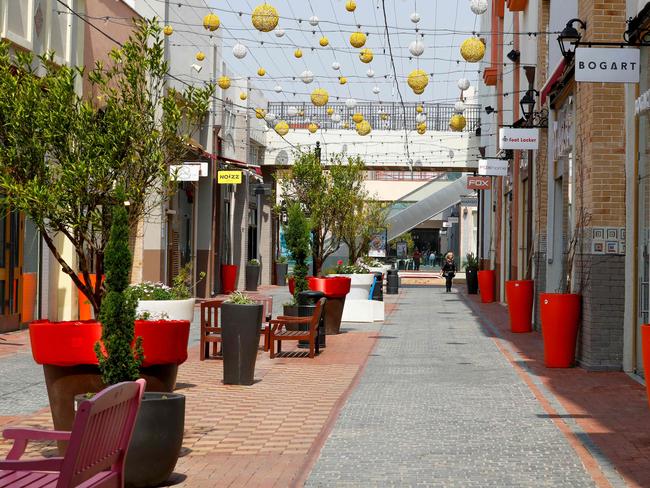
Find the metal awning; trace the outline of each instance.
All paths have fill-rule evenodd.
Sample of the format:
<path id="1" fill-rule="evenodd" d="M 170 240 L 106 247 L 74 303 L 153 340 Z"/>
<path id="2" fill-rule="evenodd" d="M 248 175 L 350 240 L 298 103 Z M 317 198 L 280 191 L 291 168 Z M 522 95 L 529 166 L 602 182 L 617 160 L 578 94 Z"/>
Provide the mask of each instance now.
<path id="1" fill-rule="evenodd" d="M 566 59 L 562 58 L 543 87 L 541 91 L 540 100 L 541 105 L 544 106 L 546 98 L 556 83 L 562 76 L 567 65 Z"/>

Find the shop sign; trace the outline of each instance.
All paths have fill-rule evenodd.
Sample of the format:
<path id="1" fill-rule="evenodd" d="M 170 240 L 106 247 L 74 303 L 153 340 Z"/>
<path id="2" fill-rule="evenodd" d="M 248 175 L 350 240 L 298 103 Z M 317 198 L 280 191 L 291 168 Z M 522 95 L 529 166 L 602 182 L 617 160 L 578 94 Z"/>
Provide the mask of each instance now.
<path id="1" fill-rule="evenodd" d="M 477 207 L 478 205 L 478 198 L 476 197 L 461 197 L 461 198 L 460 202 L 461 206 L 470 207 Z"/>
<path id="2" fill-rule="evenodd" d="M 242 171 L 218 171 L 218 184 L 241 184 L 242 180 Z"/>
<path id="3" fill-rule="evenodd" d="M 534 150 L 538 149 L 539 143 L 539 129 L 521 128 L 502 128 L 499 130 L 500 148 L 506 150 Z"/>
<path id="4" fill-rule="evenodd" d="M 499 159 L 479 159 L 478 171 L 479 175 L 484 176 L 507 176 L 508 170 L 508 161 Z"/>
<path id="5" fill-rule="evenodd" d="M 575 80 L 579 82 L 632 83 L 638 83 L 640 78 L 640 50 L 633 48 L 577 48 L 575 52 Z"/>
<path id="6" fill-rule="evenodd" d="M 635 115 L 641 115 L 650 112 L 650 89 L 644 93 L 636 100 L 635 105 Z"/>
<path id="7" fill-rule="evenodd" d="M 449 217 L 448 220 L 449 223 L 452 224 L 460 222 L 458 217 Z"/>
<path id="8" fill-rule="evenodd" d="M 170 165 L 170 175 L 177 181 L 198 181 L 200 176 L 200 165 L 190 164 L 184 164 L 180 165 Z"/>
<path id="9" fill-rule="evenodd" d="M 491 189 L 491 179 L 486 176 L 468 176 L 467 183 L 467 189 L 474 190 L 487 190 Z"/>
<path id="10" fill-rule="evenodd" d="M 447 221 L 444 221 L 442 222 L 443 228 L 449 228 L 453 225 L 451 223 Z"/>
<path id="11" fill-rule="evenodd" d="M 407 247 L 407 243 L 403 241 L 401 241 L 396 244 L 397 257 L 401 259 L 409 257 L 408 256 Z"/>

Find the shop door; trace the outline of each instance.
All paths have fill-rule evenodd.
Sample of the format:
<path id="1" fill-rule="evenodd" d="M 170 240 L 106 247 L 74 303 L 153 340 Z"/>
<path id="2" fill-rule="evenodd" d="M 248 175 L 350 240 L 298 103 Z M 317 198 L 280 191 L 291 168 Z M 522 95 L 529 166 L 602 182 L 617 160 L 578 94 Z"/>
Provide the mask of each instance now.
<path id="1" fill-rule="evenodd" d="M 20 313 L 22 286 L 21 274 L 22 270 L 22 255 L 24 228 L 24 219 L 18 212 L 4 212 L 0 218 L 0 241 L 3 247 L 0 251 L 0 332 L 17 329 L 20 323 Z"/>

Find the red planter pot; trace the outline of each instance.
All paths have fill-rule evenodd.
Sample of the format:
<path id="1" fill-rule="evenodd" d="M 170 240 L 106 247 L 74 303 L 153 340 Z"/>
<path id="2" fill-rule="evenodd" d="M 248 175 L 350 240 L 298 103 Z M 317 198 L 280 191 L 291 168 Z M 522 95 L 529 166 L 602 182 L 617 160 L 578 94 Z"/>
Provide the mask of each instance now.
<path id="1" fill-rule="evenodd" d="M 190 326 L 190 322 L 186 320 L 163 320 L 159 321 L 135 321 L 135 337 L 142 337 L 142 342 L 144 353 L 144 358 L 142 367 L 147 367 L 160 364 L 175 364 L 179 365 L 185 362 L 188 356 L 187 347 L 189 338 Z"/>
<path id="2" fill-rule="evenodd" d="M 228 265 L 222 264 L 220 269 L 221 275 L 221 288 L 223 294 L 230 294 L 236 290 L 237 270 L 238 269 L 237 265 Z"/>
<path id="3" fill-rule="evenodd" d="M 643 358 L 643 365 L 645 378 L 646 382 L 646 387 L 649 406 L 650 404 L 650 324 L 641 325 L 642 354 Z"/>
<path id="4" fill-rule="evenodd" d="M 567 368 L 573 366 L 575 359 L 575 352 L 579 325 L 581 302 L 581 297 L 577 294 L 565 294 L 547 293 L 540 296 L 540 310 L 544 348 L 544 362 L 546 367 L 553 368 Z"/>
<path id="5" fill-rule="evenodd" d="M 532 331 L 532 312 L 534 296 L 534 282 L 531 280 L 512 280 L 505 283 L 506 298 L 509 314 L 511 331 L 515 333 L 523 333 Z"/>
<path id="6" fill-rule="evenodd" d="M 308 285 L 310 290 L 323 292 L 328 299 L 333 298 L 343 298 L 349 293 L 351 284 L 351 278 L 347 277 L 308 277 Z"/>
<path id="7" fill-rule="evenodd" d="M 494 302 L 495 298 L 495 270 L 485 270 L 483 271 L 478 271 L 478 278 L 481 301 L 484 303 L 489 303 Z"/>
<path id="8" fill-rule="evenodd" d="M 288 277 L 287 280 L 289 291 L 292 296 L 294 295 L 295 287 L 295 278 L 293 277 Z"/>

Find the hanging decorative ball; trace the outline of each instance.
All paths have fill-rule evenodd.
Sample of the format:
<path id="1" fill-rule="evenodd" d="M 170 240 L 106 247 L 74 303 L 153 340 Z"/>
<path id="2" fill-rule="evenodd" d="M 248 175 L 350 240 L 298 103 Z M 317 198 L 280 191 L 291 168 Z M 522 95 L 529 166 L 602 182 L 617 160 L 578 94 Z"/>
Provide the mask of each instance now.
<path id="1" fill-rule="evenodd" d="M 460 50 L 461 55 L 467 62 L 474 63 L 478 62 L 482 60 L 485 54 L 486 46 L 479 38 L 475 37 L 470 37 L 465 40 L 462 44 Z"/>
<path id="2" fill-rule="evenodd" d="M 339 82 L 341 85 L 345 85 L 347 82 L 347 78 L 343 76 L 340 76 L 339 78 Z"/>
<path id="3" fill-rule="evenodd" d="M 219 87 L 225 90 L 231 87 L 231 79 L 227 76 L 223 76 L 219 78 L 217 83 Z"/>
<path id="4" fill-rule="evenodd" d="M 233 46 L 233 55 L 238 59 L 242 59 L 246 56 L 248 51 L 246 47 L 242 43 L 238 43 Z"/>
<path id="5" fill-rule="evenodd" d="M 262 108 L 256 108 L 255 110 L 255 114 L 257 119 L 264 119 L 266 115 L 266 110 Z"/>
<path id="6" fill-rule="evenodd" d="M 294 56 L 299 59 L 300 58 L 303 56 L 301 49 L 296 49 L 294 52 Z"/>
<path id="7" fill-rule="evenodd" d="M 275 121 L 277 117 L 274 113 L 269 113 L 265 114 L 264 118 L 267 122 L 271 123 Z"/>
<path id="8" fill-rule="evenodd" d="M 427 73 L 421 69 L 416 69 L 411 72 L 408 76 L 407 81 L 408 85 L 417 93 L 417 91 L 423 91 L 427 86 L 429 82 L 429 78 Z"/>
<path id="9" fill-rule="evenodd" d="M 452 131 L 459 132 L 463 130 L 465 128 L 466 124 L 466 120 L 464 116 L 460 114 L 456 114 L 451 117 L 449 125 L 452 130 Z"/>
<path id="10" fill-rule="evenodd" d="M 416 89 L 418 90 L 413 90 L 414 92 L 414 94 L 418 95 L 422 95 L 424 93 L 424 89 Z"/>
<path id="11" fill-rule="evenodd" d="M 334 112 L 334 108 L 330 107 L 328 107 L 326 111 L 327 115 L 331 116 Z"/>
<path id="12" fill-rule="evenodd" d="M 337 70 L 336 71 L 340 70 L 341 64 L 335 61 L 334 61 L 331 66 L 333 70 Z"/>
<path id="13" fill-rule="evenodd" d="M 410 18 L 411 22 L 416 23 L 418 23 L 421 19 L 420 13 L 414 12 L 410 15 Z"/>
<path id="14" fill-rule="evenodd" d="M 311 94 L 311 99 L 312 103 L 316 106 L 322 106 L 326 105 L 329 99 L 329 95 L 327 91 L 321 88 L 316 88 Z"/>
<path id="15" fill-rule="evenodd" d="M 416 116 L 416 122 L 418 123 L 422 123 L 426 122 L 426 115 L 423 113 L 418 113 Z"/>
<path id="16" fill-rule="evenodd" d="M 350 35 L 350 40 L 349 40 L 351 45 L 356 48 L 360 48 L 364 46 L 366 42 L 366 35 L 362 32 L 355 32 Z"/>
<path id="17" fill-rule="evenodd" d="M 281 93 L 283 90 L 282 86 L 278 85 L 277 84 L 274 88 L 274 91 L 277 93 Z"/>
<path id="18" fill-rule="evenodd" d="M 318 17 L 314 15 L 309 18 L 309 21 L 310 25 L 314 26 L 318 26 L 319 22 L 319 21 Z"/>
<path id="19" fill-rule="evenodd" d="M 329 40 L 328 38 L 324 36 L 319 41 L 319 43 L 321 47 L 325 47 L 329 45 Z"/>
<path id="20" fill-rule="evenodd" d="M 465 110 L 465 104 L 464 102 L 459 100 L 455 103 L 454 108 L 455 113 L 462 114 Z"/>
<path id="21" fill-rule="evenodd" d="M 418 124 L 417 129 L 418 134 L 422 135 L 426 133 L 426 124 Z"/>
<path id="22" fill-rule="evenodd" d="M 265 76 L 266 72 L 266 70 L 264 68 L 260 67 L 257 72 L 258 76 L 262 77 Z"/>
<path id="23" fill-rule="evenodd" d="M 247 100 L 248 96 L 246 92 L 241 92 L 239 98 L 243 101 Z"/>
<path id="24" fill-rule="evenodd" d="M 281 136 L 285 136 L 289 131 L 289 126 L 287 122 L 282 120 L 276 124 L 274 128 L 277 134 Z"/>
<path id="25" fill-rule="evenodd" d="M 284 36 L 285 34 L 285 30 L 283 29 L 276 29 L 275 32 L 274 31 L 276 37 L 280 38 Z"/>
<path id="26" fill-rule="evenodd" d="M 308 126 L 308 130 L 310 133 L 314 133 L 318 130 L 318 126 L 317 124 L 312 122 Z"/>
<path id="27" fill-rule="evenodd" d="M 470 8 L 473 13 L 477 15 L 481 15 L 485 13 L 486 12 L 488 8 L 488 4 L 487 0 L 471 0 Z"/>
<path id="28" fill-rule="evenodd" d="M 304 116 L 304 110 L 300 109 L 302 110 L 299 110 L 298 115 L 302 117 Z"/>
<path id="29" fill-rule="evenodd" d="M 203 19 L 203 25 L 205 29 L 211 31 L 215 31 L 219 28 L 220 24 L 220 20 L 218 16 L 217 15 L 213 13 L 208 13 Z"/>
<path id="30" fill-rule="evenodd" d="M 272 6 L 265 3 L 256 7 L 253 11 L 251 20 L 254 27 L 261 32 L 269 32 L 277 27 L 279 20 L 279 16 L 277 10 Z"/>
<path id="31" fill-rule="evenodd" d="M 288 108 L 288 115 L 291 116 L 296 116 L 298 113 L 298 108 L 294 106 L 292 106 Z"/>
<path id="32" fill-rule="evenodd" d="M 314 76 L 312 72 L 308 70 L 306 70 L 302 72 L 300 76 L 302 81 L 306 84 L 310 84 L 313 80 Z"/>
<path id="33" fill-rule="evenodd" d="M 163 30 L 163 31 L 166 36 L 170 36 L 173 32 L 173 27 L 170 25 L 166 25 Z"/>
<path id="34" fill-rule="evenodd" d="M 382 113 L 381 116 L 380 115 L 382 121 L 387 121 L 389 119 L 389 115 L 385 113 Z"/>
<path id="35" fill-rule="evenodd" d="M 349 123 L 345 122 L 342 124 L 342 128 L 345 129 L 349 129 L 350 125 L 349 127 Z"/>
<path id="36" fill-rule="evenodd" d="M 416 108 L 416 111 L 418 114 L 423 113 L 424 110 L 422 106 L 420 105 L 419 104 Z"/>
<path id="37" fill-rule="evenodd" d="M 448 157 L 451 159 L 453 159 L 455 156 L 455 154 L 453 150 L 451 148 L 448 153 Z"/>
<path id="38" fill-rule="evenodd" d="M 457 85 L 460 90 L 463 91 L 467 90 L 470 86 L 470 81 L 466 78 L 460 78 Z"/>
<path id="39" fill-rule="evenodd" d="M 361 123 L 364 119 L 363 115 L 360 113 L 356 113 L 352 115 L 352 120 L 357 124 Z"/>
<path id="40" fill-rule="evenodd" d="M 206 57 L 204 53 L 200 51 L 198 52 L 197 53 L 195 57 L 197 61 L 203 61 L 205 58 Z"/>
<path id="41" fill-rule="evenodd" d="M 345 100 L 345 104 L 347 108 L 352 109 L 356 107 L 357 103 L 356 99 L 352 98 Z"/>
<path id="42" fill-rule="evenodd" d="M 348 12 L 354 12 L 356 9 L 356 2 L 353 0 L 348 0 L 346 3 L 345 7 Z"/>
<path id="43" fill-rule="evenodd" d="M 365 136 L 369 134 L 372 130 L 372 128 L 369 122 L 365 120 L 363 120 L 355 126 L 358 134 L 362 136 Z"/>
<path id="44" fill-rule="evenodd" d="M 365 49 L 362 49 L 359 55 L 360 59 L 363 63 L 370 63 L 373 59 L 374 56 L 372 50 L 368 48 L 363 48 Z"/>
<path id="45" fill-rule="evenodd" d="M 336 113 L 334 113 L 331 117 L 332 122 L 337 123 L 338 123 L 341 121 L 341 117 L 340 114 Z"/>
<path id="46" fill-rule="evenodd" d="M 418 57 L 423 54 L 423 53 L 425 49 L 424 43 L 418 40 L 414 40 L 416 41 L 411 42 L 409 46 L 409 51 L 413 56 Z"/>
<path id="47" fill-rule="evenodd" d="M 372 90 L 374 94 L 379 94 L 380 92 L 380 88 L 378 86 L 374 86 Z"/>
<path id="48" fill-rule="evenodd" d="M 370 69 L 367 70 L 367 77 L 372 78 L 373 78 L 375 74 L 374 70 L 370 68 Z"/>

